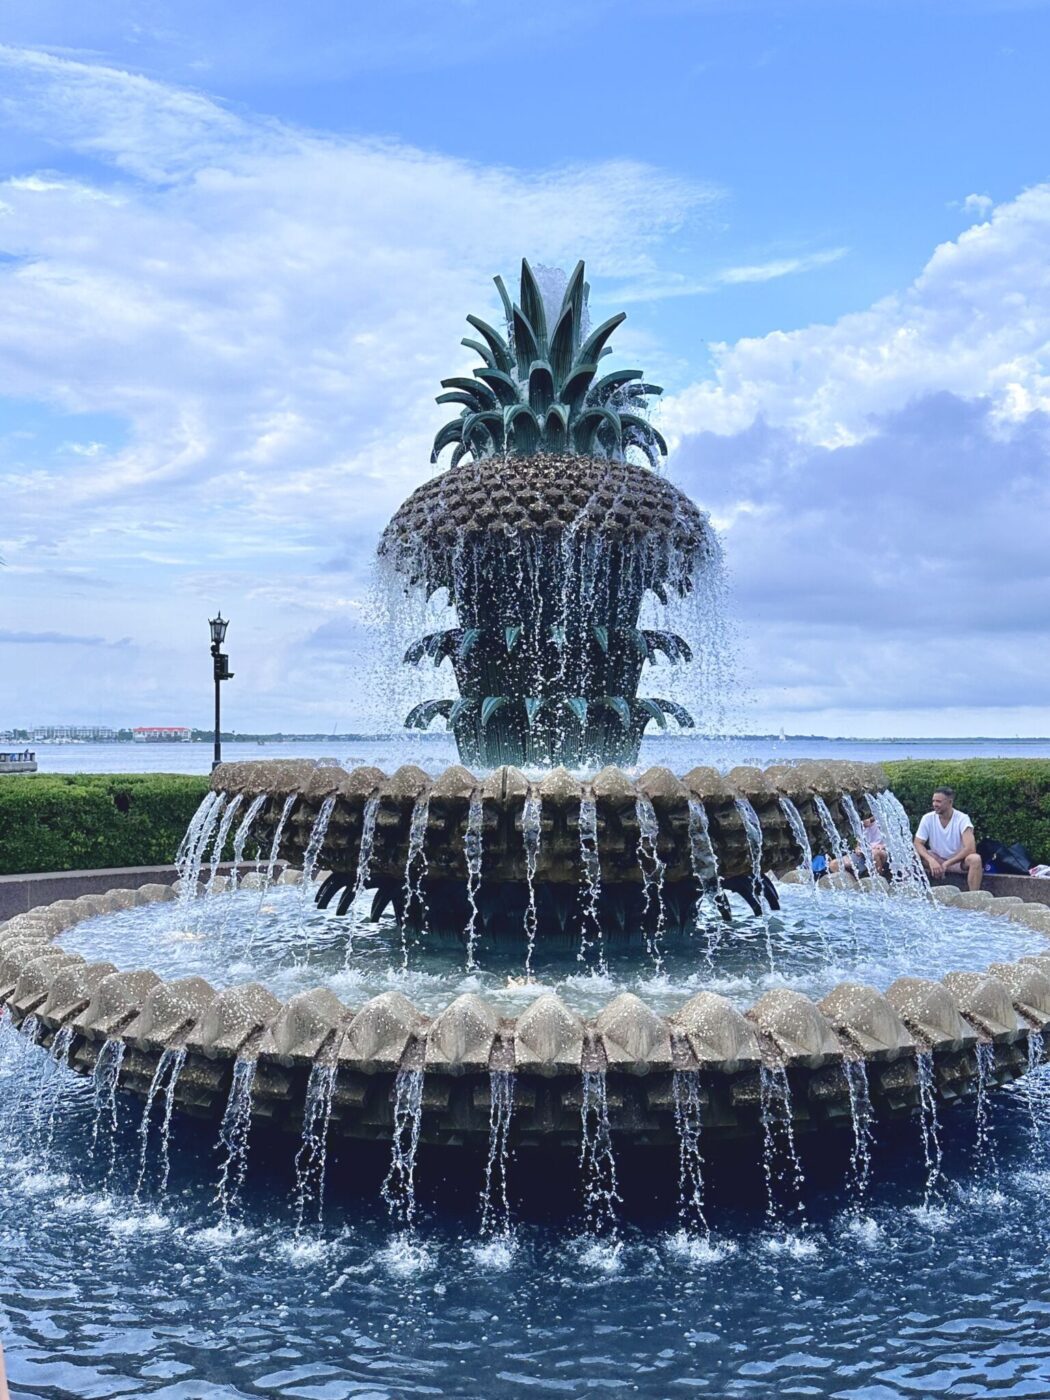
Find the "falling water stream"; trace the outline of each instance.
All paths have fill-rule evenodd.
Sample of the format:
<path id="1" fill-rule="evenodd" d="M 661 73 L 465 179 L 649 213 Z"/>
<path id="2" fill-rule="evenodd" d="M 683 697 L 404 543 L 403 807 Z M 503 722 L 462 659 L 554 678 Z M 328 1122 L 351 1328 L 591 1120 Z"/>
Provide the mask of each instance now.
<path id="1" fill-rule="evenodd" d="M 237 829 L 233 843 L 233 862 L 230 878 L 229 888 L 236 888 L 244 858 L 245 847 L 255 821 L 259 813 L 268 800 L 267 794 L 263 793 L 254 798 Z"/>
<path id="2" fill-rule="evenodd" d="M 330 795 L 322 802 L 308 839 L 303 858 L 302 880 L 300 890 L 300 902 L 304 909 L 312 901 L 314 876 L 318 859 L 322 850 L 336 802 L 336 796 Z"/>
<path id="3" fill-rule="evenodd" d="M 404 902 L 404 916 L 401 922 L 402 965 L 405 970 L 408 966 L 408 951 L 407 930 L 411 925 L 426 933 L 428 914 L 424 886 L 428 867 L 425 844 L 429 813 L 429 792 L 424 792 L 415 801 L 411 817 L 403 884 Z"/>
<path id="4" fill-rule="evenodd" d="M 526 948 L 525 971 L 526 982 L 531 979 L 538 921 L 536 897 L 536 876 L 541 839 L 542 821 L 541 796 L 531 789 L 525 800 L 522 817 L 522 832 L 525 851 L 527 898 L 525 917 Z"/>
<path id="5" fill-rule="evenodd" d="M 938 1193 L 942 1171 L 943 1155 L 940 1138 L 940 1129 L 934 1085 L 935 1069 L 931 1053 L 920 1050 L 916 1054 L 916 1065 L 919 1096 L 919 1122 L 926 1173 L 924 1192 L 924 1209 L 929 1210 L 934 1204 Z"/>
<path id="6" fill-rule="evenodd" d="M 606 972 L 604 931 L 600 920 L 601 870 L 598 843 L 597 807 L 594 796 L 586 794 L 581 798 L 579 816 L 580 860 L 583 879 L 582 900 L 581 940 L 578 956 L 580 962 L 586 963 L 591 949 L 596 949 L 598 972 Z"/>
<path id="7" fill-rule="evenodd" d="M 476 955 L 479 917 L 478 894 L 481 886 L 483 862 L 483 822 L 484 814 L 481 790 L 476 788 L 471 792 L 464 843 L 464 850 L 467 872 L 467 896 L 470 913 L 465 934 L 467 971 L 472 971 L 476 965 Z"/>
<path id="8" fill-rule="evenodd" d="M 513 1115 L 515 1075 L 507 1071 L 491 1071 L 490 1076 L 490 1119 L 489 1143 L 481 1201 L 481 1215 L 480 1232 L 483 1239 L 510 1242 L 512 1234 L 508 1187 L 508 1177 L 510 1157 L 510 1135 Z"/>
<path id="9" fill-rule="evenodd" d="M 642 877 L 644 901 L 642 914 L 648 952 L 657 974 L 663 969 L 662 942 L 666 924 L 666 914 L 664 895 L 665 864 L 658 852 L 659 825 L 655 810 L 650 799 L 642 794 L 636 798 L 636 818 L 639 830 L 638 861 Z M 656 910 L 655 925 L 651 916 L 654 905 Z"/>
<path id="10" fill-rule="evenodd" d="M 582 1184 L 585 1225 L 588 1236 L 615 1246 L 619 1240 L 618 1208 L 621 1203 L 609 1119 L 606 1076 L 604 1071 L 585 1071 L 582 1075 L 580 1167 Z"/>
<path id="11" fill-rule="evenodd" d="M 767 1194 L 767 1220 L 777 1238 L 787 1237 L 792 1227 L 803 1233 L 807 1227 L 806 1210 L 803 1193 L 804 1177 L 795 1137 L 793 1098 L 786 1068 L 781 1064 L 763 1064 L 760 1070 L 761 1114 L 763 1141 L 763 1165 Z"/>
<path id="12" fill-rule="evenodd" d="M 704 1208 L 703 1163 L 701 1149 L 702 1106 L 699 1074 L 694 1071 L 676 1070 L 673 1075 L 672 1086 L 675 1120 L 679 1151 L 679 1217 L 682 1230 L 688 1235 L 707 1237 L 710 1232 Z"/>
<path id="13" fill-rule="evenodd" d="M 423 1071 L 419 1069 L 403 1069 L 397 1072 L 394 1090 L 394 1118 L 390 1166 L 381 1190 L 392 1222 L 403 1231 L 411 1230 L 415 1221 L 416 1207 L 415 1174 L 421 1124 L 423 1085 Z"/>
<path id="14" fill-rule="evenodd" d="M 105 1135 L 108 1141 L 108 1169 L 106 1173 L 107 1184 L 112 1177 L 116 1163 L 116 1137 L 119 1121 L 119 1112 L 117 1092 L 120 1074 L 126 1049 L 125 1041 L 119 1039 L 110 1039 L 103 1044 L 95 1064 L 92 1078 L 93 1082 L 95 1112 L 89 1152 L 94 1158 L 98 1149 L 100 1137 Z"/>
<path id="15" fill-rule="evenodd" d="M 314 1216 L 319 1227 L 322 1222 L 328 1141 L 336 1076 L 335 1066 L 316 1063 L 311 1068 L 307 1085 L 301 1141 L 295 1160 L 295 1235 L 298 1240 L 303 1235 L 308 1209 Z"/>
<path id="16" fill-rule="evenodd" d="M 238 1206 L 247 1168 L 249 1140 L 252 1120 L 251 1115 L 252 1094 L 257 1066 L 256 1059 L 241 1057 L 235 1061 L 229 1096 L 219 1132 L 220 1149 L 225 1153 L 219 1173 L 215 1199 L 219 1207 L 223 1226 L 228 1227 Z"/>
<path id="17" fill-rule="evenodd" d="M 226 849 L 230 831 L 235 817 L 243 802 L 243 794 L 238 794 L 228 802 L 222 813 L 212 849 L 209 874 L 204 893 L 209 896 L 215 892 L 219 871 Z"/>
<path id="18" fill-rule="evenodd" d="M 362 829 L 358 854 L 354 888 L 347 924 L 344 965 L 348 967 L 353 953 L 354 937 L 359 925 L 360 902 L 368 882 L 375 837 L 375 833 L 380 797 L 376 791 L 367 798 L 362 812 Z"/>
<path id="19" fill-rule="evenodd" d="M 797 844 L 802 859 L 799 869 L 802 883 L 812 887 L 816 884 L 812 867 L 813 857 L 811 845 L 801 815 L 793 801 L 788 796 L 780 796 L 779 804 Z"/>

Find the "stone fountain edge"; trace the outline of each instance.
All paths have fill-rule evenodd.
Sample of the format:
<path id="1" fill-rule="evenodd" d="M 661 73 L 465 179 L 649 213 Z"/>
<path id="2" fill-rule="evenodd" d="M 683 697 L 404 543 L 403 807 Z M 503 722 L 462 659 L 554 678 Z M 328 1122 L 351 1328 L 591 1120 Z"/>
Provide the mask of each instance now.
<path id="1" fill-rule="evenodd" d="M 392 1082 L 400 1069 L 425 1069 L 426 1140 L 454 1143 L 487 1135 L 490 1071 L 515 1072 L 526 1139 L 573 1142 L 579 1119 L 581 1071 L 608 1071 L 613 1126 L 641 1143 L 674 1142 L 673 1071 L 698 1070 L 705 1087 L 709 1130 L 726 1137 L 748 1135 L 760 1126 L 760 1066 L 785 1068 L 792 1080 L 798 1128 L 850 1118 L 844 1062 L 863 1059 L 877 1112 L 910 1115 L 918 1101 L 915 1049 L 931 1054 L 936 1092 L 943 1102 L 970 1096 L 977 1080 L 976 1045 L 989 1045 L 989 1083 L 1007 1083 L 1027 1070 L 1031 1036 L 1050 1043 L 1050 955 L 1029 955 L 1015 963 L 993 963 L 985 973 L 949 973 L 939 982 L 902 977 L 883 995 L 857 983 L 842 983 L 818 1004 L 787 988 L 770 991 L 743 1014 L 715 993 L 700 993 L 668 1017 L 659 1016 L 628 992 L 585 1021 L 550 992 L 511 1019 L 474 993 L 461 995 L 435 1017 L 427 1017 L 398 993 L 385 993 L 353 1011 L 322 987 L 280 1001 L 257 983 L 216 991 L 198 978 L 165 982 L 149 970 L 122 972 L 54 947 L 56 937 L 99 913 L 177 897 L 171 886 L 154 884 L 43 905 L 0 926 L 0 1001 L 17 1027 L 35 1015 L 45 1047 L 64 1026 L 73 1031 L 69 1064 L 88 1075 L 107 1039 L 124 1042 L 120 1084 L 145 1098 L 163 1051 L 184 1048 L 188 1054 L 174 1096 L 180 1109 L 210 1118 L 222 1114 L 236 1058 L 255 1059 L 254 1116 L 294 1130 L 302 1123 L 303 1081 L 315 1064 L 335 1069 L 333 1127 L 351 1136 L 385 1138 L 392 1127 Z M 1050 910 L 939 886 L 933 896 L 942 905 L 988 909 L 1050 935 Z M 875 882 L 842 886 L 875 898 Z"/>

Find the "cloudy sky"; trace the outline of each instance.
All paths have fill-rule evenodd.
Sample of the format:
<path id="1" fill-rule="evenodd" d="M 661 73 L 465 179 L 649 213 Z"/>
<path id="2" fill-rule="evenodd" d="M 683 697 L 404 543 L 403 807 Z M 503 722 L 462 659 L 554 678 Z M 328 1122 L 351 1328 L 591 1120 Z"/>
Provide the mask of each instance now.
<path id="1" fill-rule="evenodd" d="M 1045 3 L 708 0 L 530 0 L 530 4 L 244 0 L 6 0 L 0 27 L 0 722 L 209 723 L 208 614 L 232 614 L 227 719 L 241 729 L 350 729 L 374 724 L 368 597 L 374 543 L 389 513 L 427 474 L 440 378 L 472 367 L 460 343 L 466 312 L 496 316 L 493 272 L 512 273 L 521 256 L 559 267 L 587 258 L 596 317 L 627 309 L 613 363 L 641 364 L 667 389 L 656 419 L 674 446 L 667 469 L 723 530 L 749 703 L 746 728 L 849 735 L 1050 734 L 1047 420 L 1050 407 L 1050 91 L 1043 71 L 1050 21 Z"/>

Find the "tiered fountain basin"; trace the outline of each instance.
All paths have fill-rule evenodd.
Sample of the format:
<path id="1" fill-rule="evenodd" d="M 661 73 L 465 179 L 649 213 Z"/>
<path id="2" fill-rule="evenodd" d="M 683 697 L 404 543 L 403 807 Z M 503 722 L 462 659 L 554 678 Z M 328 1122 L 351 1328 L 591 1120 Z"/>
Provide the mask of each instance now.
<path id="1" fill-rule="evenodd" d="M 703 990 L 661 1015 L 630 991 L 614 995 L 596 1014 L 582 1015 L 555 992 L 542 991 L 514 1016 L 488 996 L 466 991 L 428 1014 L 395 989 L 349 1006 L 325 986 L 281 998 L 259 982 L 217 989 L 199 975 L 166 980 L 153 970 L 119 970 L 112 961 L 90 961 L 75 951 L 78 925 L 115 911 L 178 899 L 170 887 L 156 885 L 51 904 L 0 926 L 0 1001 L 13 1023 L 47 1047 L 63 1034 L 70 1067 L 90 1075 L 106 1045 L 121 1046 L 119 1085 L 145 1098 L 156 1087 L 161 1056 L 180 1058 L 172 1102 L 187 1114 L 216 1119 L 226 1108 L 237 1060 L 255 1061 L 250 1110 L 257 1122 L 299 1135 L 310 1076 L 321 1068 L 333 1076 L 330 1132 L 354 1138 L 389 1140 L 393 1132 L 396 1077 L 415 1070 L 423 1073 L 421 1138 L 434 1144 L 483 1146 L 489 1139 L 493 1083 L 513 1075 L 515 1145 L 579 1149 L 584 1076 L 604 1073 L 611 1128 L 619 1142 L 655 1147 L 676 1145 L 675 1076 L 695 1075 L 706 1141 L 739 1138 L 762 1133 L 762 1078 L 771 1071 L 786 1073 L 795 1130 L 822 1130 L 851 1123 L 850 1068 L 863 1062 L 873 1111 L 883 1118 L 910 1116 L 919 1107 L 923 1078 L 939 1100 L 950 1102 L 1011 1081 L 1041 1059 L 1050 1037 L 1050 953 L 1024 953 L 979 971 L 949 972 L 941 978 L 899 977 L 881 993 L 858 981 L 842 981 L 817 1001 L 785 986 L 768 991 L 742 1009 L 714 991 Z M 1002 915 L 1016 933 L 1030 929 L 1036 948 L 1050 931 L 1050 913 L 1041 907 L 942 888 L 933 891 L 935 904 Z M 902 905 L 874 880 L 858 905 Z M 224 893 L 194 903 L 219 911 Z M 259 890 L 261 876 L 248 875 L 241 891 Z M 932 917 L 955 918 L 952 908 L 931 909 Z M 288 870 L 285 884 L 302 878 Z"/>
<path id="2" fill-rule="evenodd" d="M 478 937 L 520 939 L 529 927 L 528 907 L 535 936 L 576 944 L 587 917 L 608 937 L 679 932 L 693 928 L 698 899 L 705 893 L 736 892 L 757 911 L 761 898 L 776 906 L 775 886 L 756 879 L 744 812 L 751 809 L 761 826 L 761 871 L 779 875 L 795 869 L 805 854 L 784 807 L 791 802 L 814 849 L 824 841 L 828 816 L 840 832 L 850 833 L 843 797 L 865 811 L 867 794 L 886 791 L 887 777 L 876 764 L 833 762 L 734 769 L 724 776 L 711 767 L 697 767 L 680 778 L 664 767 L 652 767 L 637 777 L 611 766 L 584 780 L 559 767 L 534 778 L 514 767 L 499 767 L 481 777 L 456 764 L 434 779 L 417 766 L 405 765 L 389 776 L 377 768 L 294 762 L 221 764 L 212 775 L 212 791 L 242 800 L 242 812 L 255 798 L 264 801 L 251 829 L 266 850 L 280 827 L 279 858 L 301 869 L 307 859 L 332 873 L 319 898 L 344 912 L 363 889 L 374 889 L 373 918 L 392 906 L 397 918 L 435 938 L 465 939 L 475 904 Z M 472 812 L 480 855 L 472 889 L 470 862 Z M 590 871 L 585 827 L 589 810 L 593 833 Z M 528 831 L 530 812 L 535 823 L 531 870 Z M 702 841 L 696 827 L 701 813 L 707 829 Z"/>

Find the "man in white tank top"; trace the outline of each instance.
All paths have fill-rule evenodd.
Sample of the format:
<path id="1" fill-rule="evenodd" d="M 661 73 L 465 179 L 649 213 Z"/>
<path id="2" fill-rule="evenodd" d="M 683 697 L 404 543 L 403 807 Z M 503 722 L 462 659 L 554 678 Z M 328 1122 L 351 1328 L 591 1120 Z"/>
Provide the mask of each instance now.
<path id="1" fill-rule="evenodd" d="M 921 818 L 914 840 L 914 847 L 932 879 L 941 879 L 950 872 L 965 873 L 969 890 L 978 890 L 981 886 L 983 867 L 981 859 L 976 850 L 974 828 L 969 816 L 954 808 L 954 792 L 952 788 L 940 787 L 934 791 L 932 799 L 933 810 Z"/>

